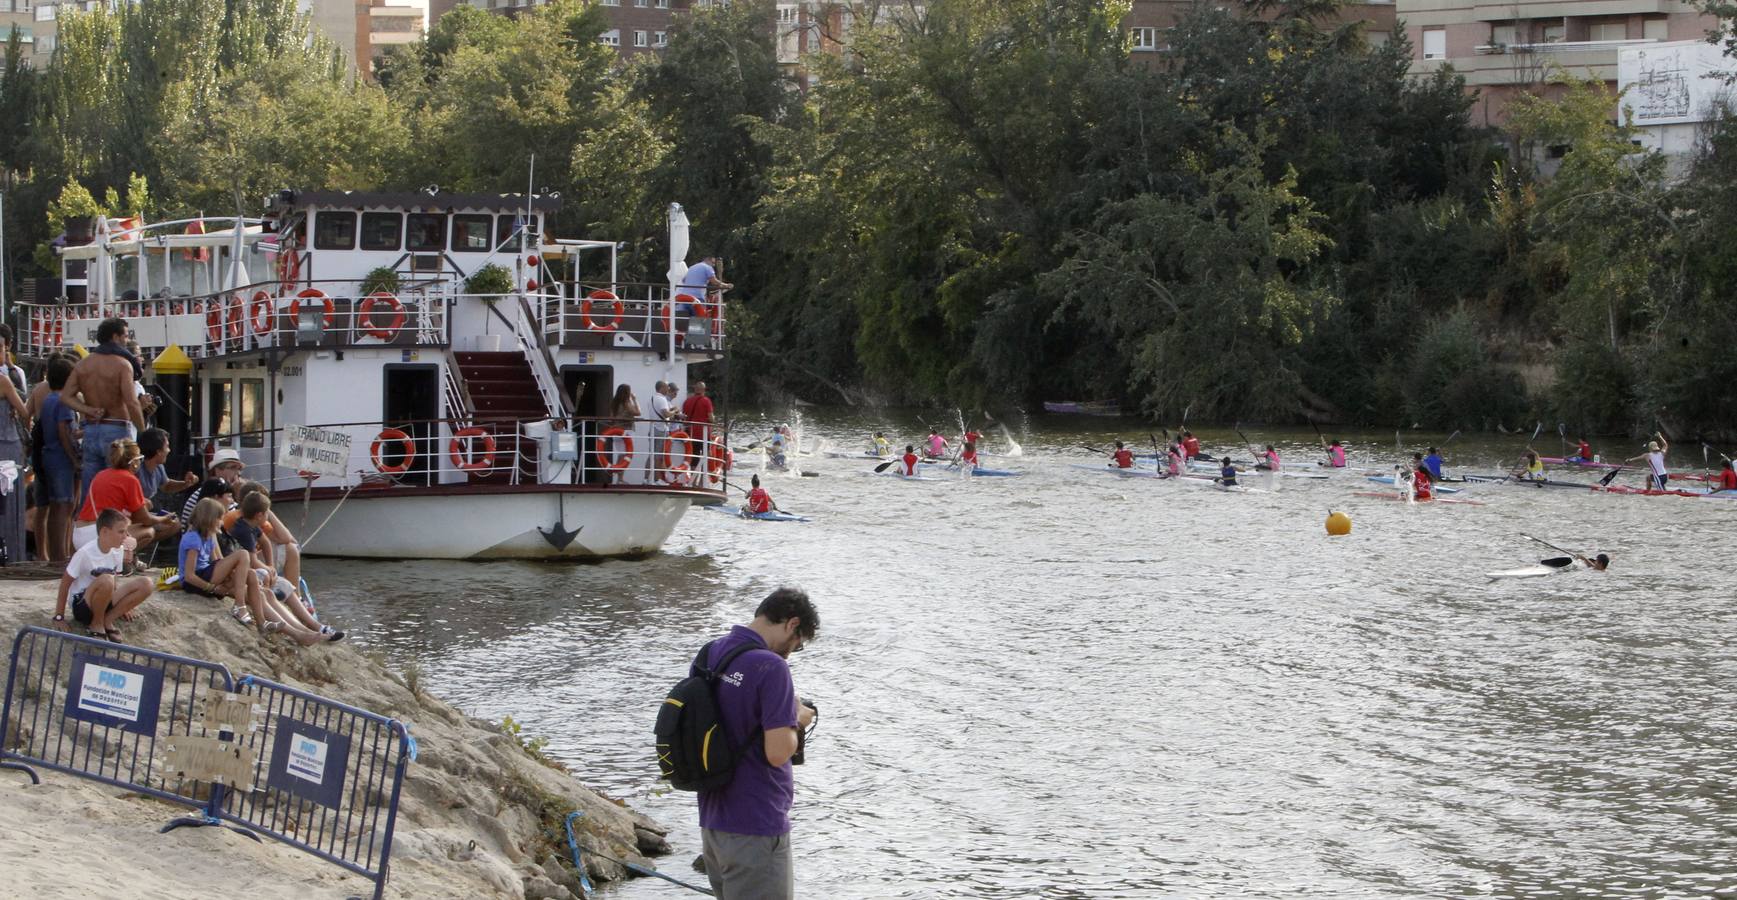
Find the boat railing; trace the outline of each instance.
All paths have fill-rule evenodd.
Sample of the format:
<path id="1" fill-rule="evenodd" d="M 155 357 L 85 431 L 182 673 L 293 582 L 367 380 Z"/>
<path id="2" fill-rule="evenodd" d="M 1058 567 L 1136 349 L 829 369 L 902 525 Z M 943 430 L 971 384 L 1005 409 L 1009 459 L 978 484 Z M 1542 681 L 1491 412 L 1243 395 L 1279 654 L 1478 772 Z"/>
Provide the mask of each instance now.
<path id="1" fill-rule="evenodd" d="M 584 485 L 603 489 L 619 487 L 721 492 L 730 457 L 721 428 L 706 425 L 639 419 L 588 418 L 528 420 L 477 415 L 470 418 L 330 423 L 195 438 L 195 446 L 207 454 L 219 447 L 236 449 L 246 467 L 247 477 L 269 485 L 275 493 L 306 487 L 376 489 L 454 487 L 469 485 Z M 286 442 L 318 446 L 342 457 L 342 474 L 316 474 L 279 459 Z"/>
<path id="2" fill-rule="evenodd" d="M 105 318 L 125 318 L 134 338 L 149 358 L 160 348 L 175 344 L 193 358 L 207 358 L 268 348 L 355 348 L 373 346 L 450 346 L 450 298 L 432 285 L 397 291 L 363 291 L 361 281 L 347 281 L 282 294 L 278 282 L 261 282 L 218 293 L 125 301 L 52 304 L 19 304 L 18 349 L 25 355 L 40 356 L 77 345 L 94 347 L 97 328 Z M 304 310 L 318 314 L 301 317 Z"/>
<path id="3" fill-rule="evenodd" d="M 553 347 L 588 349 L 618 348 L 722 353 L 728 304 L 719 293 L 704 298 L 673 294 L 668 284 L 598 281 L 553 282 L 530 296 L 546 342 Z"/>

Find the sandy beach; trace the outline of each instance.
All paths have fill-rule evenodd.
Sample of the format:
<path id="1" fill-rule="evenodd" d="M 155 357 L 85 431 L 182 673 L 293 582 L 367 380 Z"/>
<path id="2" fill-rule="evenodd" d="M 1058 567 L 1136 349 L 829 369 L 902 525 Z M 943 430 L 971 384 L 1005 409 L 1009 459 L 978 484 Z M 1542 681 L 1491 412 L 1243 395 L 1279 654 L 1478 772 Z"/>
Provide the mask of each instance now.
<path id="1" fill-rule="evenodd" d="M 226 616 L 215 602 L 175 592 L 157 594 L 141 608 L 137 621 L 121 625 L 127 644 L 223 663 L 236 675 L 255 673 L 409 723 L 421 750 L 406 776 L 385 896 L 401 898 L 564 898 L 578 895 L 576 874 L 554 836 L 567 812 L 582 809 L 581 843 L 638 865 L 655 866 L 646 854 L 667 851 L 661 827 L 528 754 L 515 739 L 410 685 L 351 640 L 303 649 L 281 638 L 263 638 Z M 252 840 L 223 827 L 182 828 L 165 835 L 156 830 L 186 808 L 71 775 L 42 768 L 40 786 L 21 772 L 0 770 L 0 855 L 6 862 L 0 898 L 183 898 L 195 895 L 300 898 L 370 893 L 368 880 L 280 842 Z M 14 634 L 25 625 L 49 626 L 57 581 L 0 580 L 0 631 L 9 657 Z M 587 871 L 595 881 L 624 877 L 623 867 L 586 855 Z"/>

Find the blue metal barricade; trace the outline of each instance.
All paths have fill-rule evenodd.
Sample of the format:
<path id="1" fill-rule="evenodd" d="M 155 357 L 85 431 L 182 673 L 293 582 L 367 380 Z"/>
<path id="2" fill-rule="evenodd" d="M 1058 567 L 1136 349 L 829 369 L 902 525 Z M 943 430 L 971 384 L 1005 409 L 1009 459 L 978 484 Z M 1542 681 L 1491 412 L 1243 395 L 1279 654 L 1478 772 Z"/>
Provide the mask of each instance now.
<path id="1" fill-rule="evenodd" d="M 209 737 L 202 714 L 206 701 L 232 690 L 234 681 L 225 666 L 38 627 L 25 627 L 14 638 L 0 723 L 0 768 L 22 770 L 39 782 L 34 765 L 53 769 L 146 794 L 170 802 L 209 809 L 222 798 L 224 788 L 182 778 L 165 766 L 166 750 L 176 736 Z M 215 824 L 207 817 L 172 821 L 168 827 L 185 824 Z"/>
<path id="2" fill-rule="evenodd" d="M 374 881 L 374 897 L 379 900 L 388 876 L 390 853 L 403 778 L 416 747 L 405 726 L 395 720 L 255 676 L 242 676 L 236 690 L 253 698 L 256 713 L 264 713 L 255 730 L 238 738 L 255 767 L 255 790 L 228 793 L 213 810 L 217 817 L 269 835 Z"/>

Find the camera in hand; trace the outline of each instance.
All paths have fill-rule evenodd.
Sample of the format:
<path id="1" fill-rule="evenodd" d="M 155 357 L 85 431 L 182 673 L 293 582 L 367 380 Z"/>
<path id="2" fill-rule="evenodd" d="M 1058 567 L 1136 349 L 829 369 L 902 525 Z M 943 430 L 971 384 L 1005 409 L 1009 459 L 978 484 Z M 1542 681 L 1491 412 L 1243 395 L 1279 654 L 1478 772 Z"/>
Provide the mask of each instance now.
<path id="1" fill-rule="evenodd" d="M 798 697 L 799 704 L 805 705 L 814 710 L 814 716 L 807 730 L 798 728 L 798 746 L 790 761 L 792 765 L 802 765 L 805 761 L 805 753 L 807 736 L 817 727 L 819 716 L 818 705 L 812 701 Z"/>

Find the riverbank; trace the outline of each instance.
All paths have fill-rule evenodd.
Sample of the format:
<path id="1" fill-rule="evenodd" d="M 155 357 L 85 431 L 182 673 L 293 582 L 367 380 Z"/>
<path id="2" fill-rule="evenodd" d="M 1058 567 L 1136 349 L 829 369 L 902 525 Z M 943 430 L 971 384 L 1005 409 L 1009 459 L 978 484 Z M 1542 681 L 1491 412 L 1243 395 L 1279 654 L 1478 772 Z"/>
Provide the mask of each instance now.
<path id="1" fill-rule="evenodd" d="M 414 672 L 392 672 L 379 656 L 350 640 L 303 649 L 282 638 L 263 639 L 220 612 L 214 602 L 171 591 L 155 595 L 123 629 L 127 644 L 221 663 L 236 675 L 257 674 L 408 723 L 419 744 L 419 759 L 407 769 L 386 896 L 402 898 L 564 898 L 578 895 L 577 877 L 566 858 L 560 822 L 573 810 L 582 810 L 580 841 L 588 847 L 642 865 L 654 865 L 645 855 L 667 852 L 662 827 L 535 757 L 497 725 L 467 715 L 422 689 Z M 303 900 L 307 897 L 366 892 L 367 882 L 315 857 L 270 840 L 261 845 L 222 828 L 181 829 L 164 836 L 155 831 L 180 809 L 68 774 L 42 769 L 43 784 L 33 787 L 22 773 L 0 772 L 0 820 L 15 824 L 0 831 L 0 859 L 7 860 L 8 886 L 34 898 L 180 898 L 202 894 Z M 13 636 L 23 625 L 49 625 L 58 581 L 0 581 L 0 634 L 9 658 Z M 587 873 L 596 881 L 624 878 L 623 868 L 586 854 Z"/>

